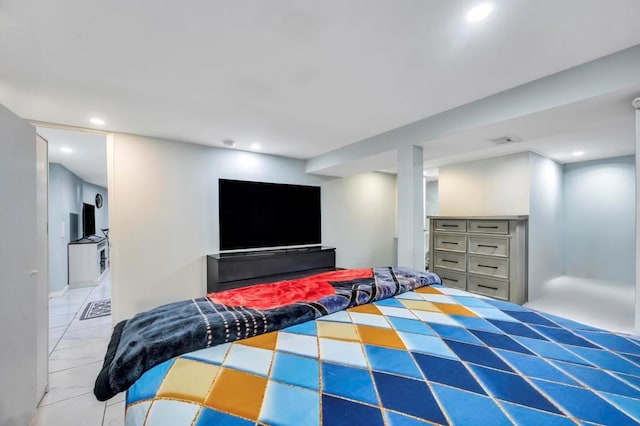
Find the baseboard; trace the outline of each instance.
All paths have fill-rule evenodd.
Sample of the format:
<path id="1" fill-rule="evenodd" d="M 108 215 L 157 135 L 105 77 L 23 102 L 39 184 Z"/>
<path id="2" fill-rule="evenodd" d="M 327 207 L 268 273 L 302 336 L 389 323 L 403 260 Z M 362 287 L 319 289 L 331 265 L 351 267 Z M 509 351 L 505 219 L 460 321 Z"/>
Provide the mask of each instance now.
<path id="1" fill-rule="evenodd" d="M 105 269 L 96 280 L 92 281 L 80 281 L 74 282 L 69 284 L 70 289 L 86 288 L 98 286 L 104 278 L 109 272 L 109 268 L 105 268 Z"/>
<path id="2" fill-rule="evenodd" d="M 53 292 L 49 292 L 49 298 L 58 297 L 65 295 L 69 289 L 69 285 L 66 285 L 62 290 Z"/>

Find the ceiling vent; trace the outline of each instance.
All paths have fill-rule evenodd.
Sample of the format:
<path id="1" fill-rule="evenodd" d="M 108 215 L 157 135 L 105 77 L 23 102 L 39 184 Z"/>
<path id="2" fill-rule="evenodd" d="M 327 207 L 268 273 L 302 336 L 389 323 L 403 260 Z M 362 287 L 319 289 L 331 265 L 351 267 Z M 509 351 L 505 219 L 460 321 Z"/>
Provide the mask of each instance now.
<path id="1" fill-rule="evenodd" d="M 233 140 L 229 139 L 224 139 L 222 142 L 223 145 L 227 147 L 234 147 L 236 143 Z"/>
<path id="2" fill-rule="evenodd" d="M 523 140 L 515 136 L 504 136 L 502 137 L 494 138 L 490 139 L 490 141 L 498 145 L 508 144 L 513 143 L 521 142 Z"/>

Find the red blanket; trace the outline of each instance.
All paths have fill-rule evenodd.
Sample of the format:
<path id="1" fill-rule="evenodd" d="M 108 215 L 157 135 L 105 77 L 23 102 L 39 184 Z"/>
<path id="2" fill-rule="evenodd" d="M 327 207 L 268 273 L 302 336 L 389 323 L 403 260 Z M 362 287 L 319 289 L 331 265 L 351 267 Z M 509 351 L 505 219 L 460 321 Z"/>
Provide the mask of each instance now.
<path id="1" fill-rule="evenodd" d="M 270 309 L 298 302 L 312 302 L 335 293 L 335 289 L 329 282 L 346 281 L 361 278 L 372 278 L 372 269 L 349 269 L 322 273 L 299 279 L 288 280 L 265 284 L 259 284 L 241 288 L 208 294 L 207 297 L 214 302 L 230 306 L 242 306 L 261 310 Z"/>

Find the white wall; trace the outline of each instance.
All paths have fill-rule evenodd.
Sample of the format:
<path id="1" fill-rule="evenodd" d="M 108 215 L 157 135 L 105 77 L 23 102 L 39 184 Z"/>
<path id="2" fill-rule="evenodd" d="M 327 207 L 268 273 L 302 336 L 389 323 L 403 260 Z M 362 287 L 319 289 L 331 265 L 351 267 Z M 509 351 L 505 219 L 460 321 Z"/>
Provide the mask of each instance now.
<path id="1" fill-rule="evenodd" d="M 439 184 L 437 180 L 435 181 L 427 181 L 425 184 L 425 216 L 439 215 L 439 206 L 438 202 L 439 196 L 438 186 Z"/>
<path id="2" fill-rule="evenodd" d="M 500 215 L 529 215 L 528 250 L 528 297 L 530 301 L 538 297 L 542 283 L 563 273 L 563 179 L 562 166 L 553 161 L 533 153 L 526 152 L 519 154 L 447 166 L 440 167 L 438 184 L 439 200 L 439 215 L 483 216 Z"/>
<path id="3" fill-rule="evenodd" d="M 438 201 L 438 181 L 425 181 L 425 218 L 427 218 L 431 216 L 438 215 L 439 210 Z M 430 232 L 429 227 L 430 221 L 425 219 L 425 228 L 427 231 L 425 233 L 425 250 L 426 256 L 427 258 L 430 251 L 429 243 L 430 245 Z"/>
<path id="4" fill-rule="evenodd" d="M 564 165 L 565 253 L 565 271 L 567 275 L 624 282 L 635 283 L 635 156 L 613 158 Z"/>
<path id="5" fill-rule="evenodd" d="M 536 154 L 530 154 L 530 190 L 529 233 L 528 296 L 530 301 L 538 298 L 543 283 L 563 274 L 563 171 L 562 166 L 554 161 Z"/>
<path id="6" fill-rule="evenodd" d="M 635 235 L 636 246 L 635 267 L 635 325 L 634 330 L 637 335 L 640 335 L 640 249 L 637 247 L 640 242 L 640 179 L 640 156 L 637 154 L 640 153 L 640 97 L 634 99 L 632 103 L 635 109 L 635 169 L 636 173 L 635 184 L 635 212 L 636 216 L 635 221 L 636 230 Z"/>
<path id="7" fill-rule="evenodd" d="M 407 267 L 419 270 L 424 270 L 425 265 L 424 224 L 425 220 L 424 207 L 424 181 L 423 152 L 422 147 L 412 145 L 401 147 L 397 152 L 397 262 L 398 266 Z"/>
<path id="8" fill-rule="evenodd" d="M 529 215 L 529 300 L 534 300 L 539 296 L 542 283 L 563 274 L 580 277 L 634 283 L 635 276 L 635 158 L 631 156 L 568 164 L 563 167 L 553 161 L 532 153 L 522 154 L 441 167 L 439 173 L 439 215 L 505 215 L 520 214 Z"/>
<path id="9" fill-rule="evenodd" d="M 469 216 L 512 215 L 526 215 L 529 211 L 529 182 L 530 170 L 529 153 L 522 153 L 513 155 L 439 167 L 439 215 L 465 215 Z"/>
<path id="10" fill-rule="evenodd" d="M 164 303 L 201 296 L 206 292 L 206 276 L 205 255 L 219 250 L 218 213 L 218 178 L 310 185 L 320 185 L 332 179 L 306 174 L 304 161 L 241 151 L 215 148 L 172 141 L 121 134 L 113 134 L 108 137 L 109 215 L 111 250 L 111 272 L 114 321 L 120 320 Z M 355 241 L 360 245 L 360 252 L 354 244 L 351 235 L 333 235 L 332 210 L 323 206 L 323 243 L 337 246 L 338 261 L 348 265 L 380 263 L 385 264 L 386 249 L 369 252 L 366 240 Z M 378 179 L 387 189 L 392 177 L 350 178 L 334 185 L 322 186 L 322 200 L 338 200 L 344 191 L 365 193 L 369 197 L 377 197 L 369 182 Z M 376 227 L 383 222 L 369 207 L 380 205 L 382 201 L 369 200 L 365 206 L 354 205 L 351 211 L 351 223 L 370 223 L 360 228 L 363 235 L 377 235 L 376 241 L 393 240 L 394 226 L 389 227 L 387 236 Z M 395 200 L 388 200 L 390 213 L 394 211 Z M 340 251 L 345 250 L 358 258 L 352 260 Z M 395 222 L 395 214 L 389 213 L 391 224 Z M 359 253 L 368 252 L 368 260 Z"/>
<path id="11" fill-rule="evenodd" d="M 36 278 L 29 273 L 37 267 L 36 246 L 36 130 L 0 104 L 0 197 L 2 204 L 0 211 L 0 303 L 0 410 L 0 426 L 20 426 L 28 424 L 35 411 L 38 401 L 36 376 L 37 368 L 36 353 L 37 349 L 36 288 Z"/>
<path id="12" fill-rule="evenodd" d="M 394 260 L 395 209 L 396 203 L 396 175 L 382 173 L 367 173 L 328 181 L 322 184 L 322 218 L 323 244 L 336 247 L 336 263 L 338 267 L 354 268 L 378 266 L 391 266 Z"/>

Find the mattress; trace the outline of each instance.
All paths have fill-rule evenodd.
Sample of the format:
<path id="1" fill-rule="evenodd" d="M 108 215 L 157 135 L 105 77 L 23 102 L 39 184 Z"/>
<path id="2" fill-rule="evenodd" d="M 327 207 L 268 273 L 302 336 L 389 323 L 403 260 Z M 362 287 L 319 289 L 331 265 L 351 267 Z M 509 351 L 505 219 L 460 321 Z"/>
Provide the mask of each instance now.
<path id="1" fill-rule="evenodd" d="M 369 304 L 357 306 L 281 330 L 184 354 L 168 360 L 144 373 L 129 389 L 126 396 L 126 425 L 249 425 L 253 424 L 312 425 L 320 424 L 413 425 L 431 424 L 508 425 L 638 424 L 640 420 L 640 341 L 633 337 L 605 331 L 512 304 L 433 284 Z"/>

